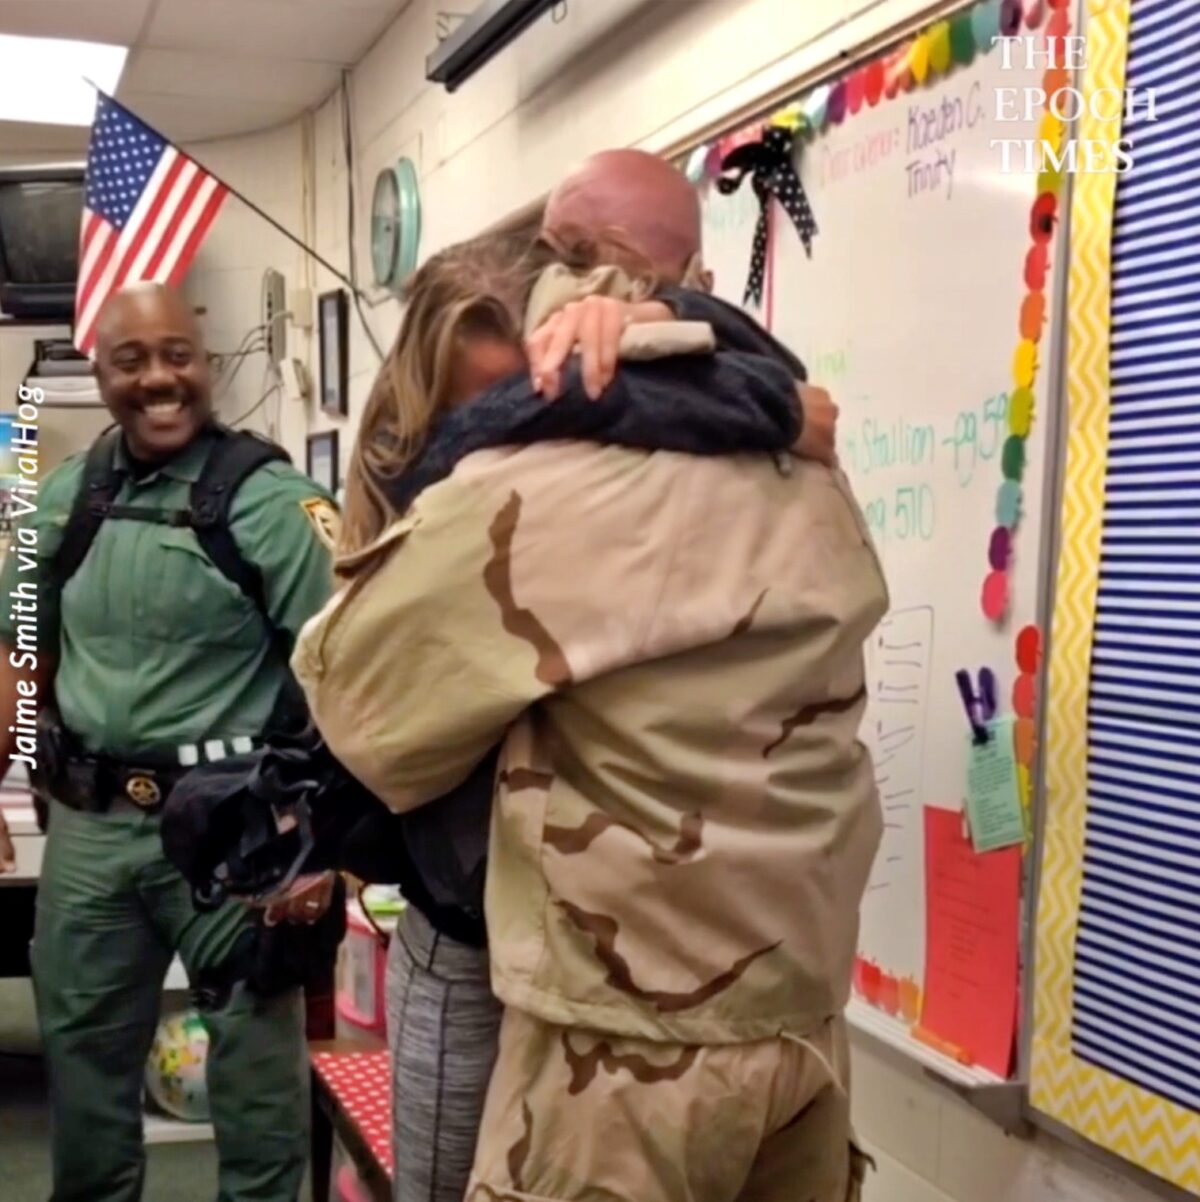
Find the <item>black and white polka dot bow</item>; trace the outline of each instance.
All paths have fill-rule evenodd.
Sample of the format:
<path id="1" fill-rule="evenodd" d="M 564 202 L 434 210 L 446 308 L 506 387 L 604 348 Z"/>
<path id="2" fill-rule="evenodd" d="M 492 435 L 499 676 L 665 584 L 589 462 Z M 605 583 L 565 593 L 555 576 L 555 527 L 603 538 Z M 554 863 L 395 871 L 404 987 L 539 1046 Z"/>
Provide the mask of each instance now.
<path id="1" fill-rule="evenodd" d="M 771 197 L 778 199 L 796 227 L 807 254 L 811 257 L 813 236 L 818 231 L 815 219 L 793 161 L 793 132 L 786 128 L 772 125 L 765 130 L 761 141 L 738 146 L 723 159 L 717 185 L 722 194 L 729 195 L 736 191 L 749 173 L 761 207 L 753 245 L 751 266 L 744 299 L 747 304 L 761 305 L 768 243 L 768 214 Z"/>

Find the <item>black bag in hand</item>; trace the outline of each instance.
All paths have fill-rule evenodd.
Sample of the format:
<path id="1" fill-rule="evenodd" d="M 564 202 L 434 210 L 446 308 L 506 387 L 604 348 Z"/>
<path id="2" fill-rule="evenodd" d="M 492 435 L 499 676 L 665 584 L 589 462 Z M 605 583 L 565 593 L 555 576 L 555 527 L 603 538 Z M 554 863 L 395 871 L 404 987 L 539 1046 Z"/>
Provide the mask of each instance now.
<path id="1" fill-rule="evenodd" d="M 347 929 L 345 884 L 339 875 L 336 879 L 329 907 L 315 923 L 282 922 L 267 927 L 262 913 L 246 926 L 230 954 L 218 965 L 202 971 L 192 990 L 193 1003 L 202 1011 L 223 1010 L 236 984 L 244 982 L 248 990 L 260 997 L 269 998 L 292 989 L 325 983 Z"/>
<path id="2" fill-rule="evenodd" d="M 229 895 L 258 899 L 286 887 L 298 874 L 337 868 L 369 883 L 398 885 L 407 900 L 423 912 L 438 931 L 473 947 L 487 944 L 483 905 L 489 820 L 499 750 L 493 750 L 460 786 L 410 814 L 394 815 L 334 758 L 316 731 L 309 726 L 301 735 L 274 738 L 265 748 L 194 769 L 173 788 L 163 812 L 162 835 L 165 854 L 190 883 L 197 906 L 210 909 Z"/>
<path id="3" fill-rule="evenodd" d="M 196 767 L 175 785 L 164 808 L 161 831 L 165 855 L 191 885 L 197 907 L 211 910 L 229 895 L 258 900 L 288 886 L 297 875 L 340 868 L 373 883 L 393 883 L 394 843 L 402 836 L 388 821 L 390 813 L 335 760 L 311 726 L 298 736 L 282 737 L 255 751 Z M 348 861 L 343 852 L 347 835 L 364 819 L 372 822 L 374 838 L 356 844 L 361 850 Z"/>

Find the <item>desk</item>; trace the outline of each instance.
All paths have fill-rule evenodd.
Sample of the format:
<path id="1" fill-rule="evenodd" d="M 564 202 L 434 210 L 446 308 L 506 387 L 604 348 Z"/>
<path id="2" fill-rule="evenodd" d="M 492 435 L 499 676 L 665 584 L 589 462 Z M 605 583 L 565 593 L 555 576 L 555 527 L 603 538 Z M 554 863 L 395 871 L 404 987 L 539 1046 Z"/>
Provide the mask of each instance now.
<path id="1" fill-rule="evenodd" d="M 362 1183 L 376 1202 L 392 1202 L 391 1097 L 390 1055 L 380 1041 L 355 1039 L 314 1042 L 309 1045 L 312 1068 L 312 1186 L 314 1202 L 329 1202 L 334 1132 L 352 1160 Z"/>

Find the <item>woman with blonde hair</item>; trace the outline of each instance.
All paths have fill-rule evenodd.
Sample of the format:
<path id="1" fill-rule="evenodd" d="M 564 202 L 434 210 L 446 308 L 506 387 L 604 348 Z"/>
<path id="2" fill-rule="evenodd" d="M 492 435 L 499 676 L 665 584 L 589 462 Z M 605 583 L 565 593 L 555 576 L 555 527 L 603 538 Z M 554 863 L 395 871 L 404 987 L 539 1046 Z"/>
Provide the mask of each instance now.
<path id="1" fill-rule="evenodd" d="M 432 257 L 411 279 L 402 327 L 365 407 L 348 475 L 337 569 L 346 594 L 364 586 L 396 544 L 398 520 L 475 450 L 553 439 L 580 439 L 699 454 L 786 450 L 798 435 L 798 409 L 792 372 L 761 355 L 717 351 L 711 327 L 698 322 L 673 323 L 670 308 L 646 299 L 622 272 L 603 269 L 580 275 L 548 263 L 547 252 L 512 236 L 493 236 L 456 245 Z M 392 1054 L 396 1199 L 400 1202 L 461 1202 L 470 1172 L 481 1111 L 497 1046 L 501 1009 L 490 988 L 483 897 L 489 819 L 497 758 L 494 750 L 448 795 L 389 822 L 403 825 L 401 860 L 394 871 L 408 904 L 391 945 L 387 981 L 389 1042 Z M 566 305 L 584 305 L 583 319 L 574 323 L 583 366 L 567 369 L 553 404 L 529 380 L 523 337 L 528 309 L 548 318 Z M 688 372 L 672 358 L 646 359 L 679 351 L 692 352 Z"/>
<path id="2" fill-rule="evenodd" d="M 528 239 L 512 235 L 492 235 L 460 243 L 434 256 L 410 279 L 405 294 L 407 305 L 400 332 L 373 386 L 362 417 L 346 483 L 339 553 L 352 557 L 373 541 L 396 515 L 387 497 L 387 482 L 396 479 L 420 451 L 433 423 L 445 410 L 470 398 L 498 379 L 523 371 L 522 326 L 525 303 L 545 258 Z"/>

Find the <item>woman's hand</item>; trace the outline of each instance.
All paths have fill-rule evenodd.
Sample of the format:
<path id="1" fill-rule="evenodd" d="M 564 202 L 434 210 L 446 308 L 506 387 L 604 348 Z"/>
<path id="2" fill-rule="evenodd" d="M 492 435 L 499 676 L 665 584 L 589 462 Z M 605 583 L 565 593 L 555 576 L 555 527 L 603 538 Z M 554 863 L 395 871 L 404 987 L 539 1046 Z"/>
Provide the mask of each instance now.
<path id="1" fill-rule="evenodd" d="M 272 898 L 265 906 L 264 922 L 265 926 L 273 926 L 280 922 L 306 923 L 310 925 L 318 921 L 328 909 L 334 892 L 335 875 L 332 871 L 315 876 L 301 876 L 286 894 Z"/>
<path id="2" fill-rule="evenodd" d="M 671 321 L 676 318 L 668 305 L 660 301 L 626 302 L 603 296 L 591 296 L 564 306 L 532 334 L 525 344 L 534 387 L 549 400 L 556 400 L 562 391 L 562 368 L 572 353 L 580 353 L 584 389 L 589 399 L 598 400 L 616 373 L 620 341 L 625 328 L 631 324 Z M 792 449 L 797 456 L 830 465 L 837 465 L 836 444 L 838 409 L 827 390 L 810 384 L 796 385 L 802 411 L 802 434 Z"/>
<path id="3" fill-rule="evenodd" d="M 561 395 L 563 366 L 572 354 L 578 352 L 581 357 L 582 378 L 586 394 L 591 400 L 598 400 L 615 376 L 622 332 L 630 324 L 675 320 L 673 312 L 664 302 L 626 302 L 603 296 L 591 296 L 569 304 L 554 314 L 529 337 L 526 346 L 534 389 L 551 401 Z"/>
<path id="4" fill-rule="evenodd" d="M 831 466 L 837 466 L 836 444 L 838 409 L 827 390 L 814 385 L 798 384 L 797 390 L 802 411 L 802 424 L 801 435 L 793 447 L 793 452 L 799 457 L 813 460 Z"/>

